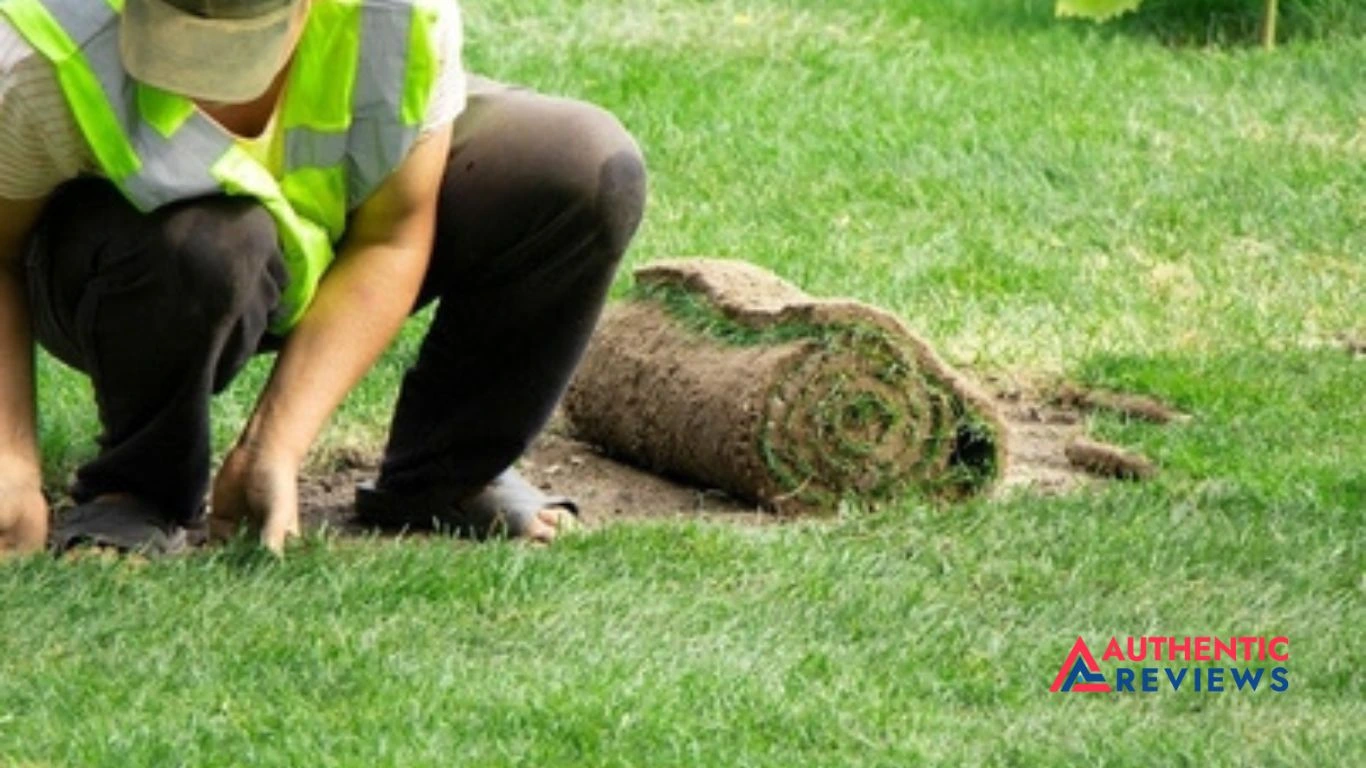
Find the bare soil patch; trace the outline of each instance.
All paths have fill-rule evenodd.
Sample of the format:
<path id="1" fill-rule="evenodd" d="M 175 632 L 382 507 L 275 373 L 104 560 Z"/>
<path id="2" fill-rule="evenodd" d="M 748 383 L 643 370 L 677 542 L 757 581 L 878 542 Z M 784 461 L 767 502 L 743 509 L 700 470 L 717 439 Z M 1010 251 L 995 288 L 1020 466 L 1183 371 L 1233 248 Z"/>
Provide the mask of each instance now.
<path id="1" fill-rule="evenodd" d="M 778 517 L 741 502 L 717 490 L 699 487 L 648 472 L 606 456 L 592 445 L 570 438 L 565 422 L 558 416 L 519 464 L 524 474 L 539 487 L 574 498 L 580 505 L 584 522 L 589 528 L 627 521 L 670 519 L 704 519 L 752 525 L 777 523 Z M 1004 479 L 992 493 L 995 498 L 1017 493 L 1061 495 L 1107 480 L 1068 460 L 1068 446 L 1085 435 L 1085 406 L 1078 405 L 1075 398 L 1060 398 L 1020 388 L 996 379 L 988 386 L 1006 422 L 1010 460 Z M 353 521 L 351 513 L 355 484 L 375 475 L 379 455 L 350 454 L 341 458 L 333 471 L 305 477 L 300 493 L 307 528 L 314 529 L 324 526 L 343 533 L 363 533 L 368 530 Z"/>

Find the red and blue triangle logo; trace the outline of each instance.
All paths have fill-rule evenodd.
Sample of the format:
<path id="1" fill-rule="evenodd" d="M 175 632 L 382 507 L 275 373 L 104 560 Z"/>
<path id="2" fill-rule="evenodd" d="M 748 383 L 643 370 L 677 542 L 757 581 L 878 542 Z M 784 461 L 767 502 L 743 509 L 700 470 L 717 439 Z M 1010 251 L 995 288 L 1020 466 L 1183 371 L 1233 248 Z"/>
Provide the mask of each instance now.
<path id="1" fill-rule="evenodd" d="M 1050 688 L 1051 692 L 1111 692 L 1112 688 L 1107 682 L 1092 654 L 1082 638 L 1078 637 L 1076 642 L 1063 663 L 1058 674 Z"/>

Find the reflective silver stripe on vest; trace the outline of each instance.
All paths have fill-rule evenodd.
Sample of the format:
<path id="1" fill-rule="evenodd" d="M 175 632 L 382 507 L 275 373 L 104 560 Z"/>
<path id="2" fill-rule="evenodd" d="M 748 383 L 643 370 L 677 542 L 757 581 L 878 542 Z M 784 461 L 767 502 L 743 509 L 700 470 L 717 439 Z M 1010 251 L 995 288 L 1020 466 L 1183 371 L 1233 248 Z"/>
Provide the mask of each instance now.
<path id="1" fill-rule="evenodd" d="M 197 111 L 167 140 L 141 118 L 136 105 L 136 82 L 124 75 L 118 42 L 118 23 L 108 23 L 117 16 L 101 1 L 93 10 L 88 0 L 44 0 L 44 5 L 67 34 L 82 45 L 82 52 L 96 76 L 107 100 L 124 129 L 141 165 L 138 174 L 118 181 L 127 196 L 140 210 L 149 211 L 174 201 L 223 191 L 220 183 L 212 176 L 211 168 L 232 146 L 232 138 Z"/>
<path id="2" fill-rule="evenodd" d="M 147 201 L 154 208 L 179 200 L 223 192 L 222 183 L 212 175 L 213 164 L 206 164 L 206 159 L 213 158 L 215 163 L 232 148 L 232 140 L 211 120 L 196 112 L 167 140 L 148 125 L 140 123 L 132 143 L 144 163 L 139 173 L 125 181 L 124 186 L 130 196 Z"/>
<path id="3" fill-rule="evenodd" d="M 78 47 L 93 38 L 106 25 L 109 18 L 116 15 L 104 0 L 93 3 L 88 0 L 41 0 L 42 4 L 57 21 L 61 27 Z"/>
<path id="4" fill-rule="evenodd" d="M 334 168 L 343 165 L 347 153 L 348 143 L 347 133 L 323 131 L 306 127 L 297 127 L 286 130 L 284 138 L 285 146 L 285 169 L 287 173 L 304 168 Z"/>
<path id="5" fill-rule="evenodd" d="M 414 12 L 410 3 L 374 2 L 363 5 L 359 60 L 353 102 L 353 119 L 348 142 L 348 207 L 359 205 L 399 166 L 417 137 L 418 127 L 404 126 L 399 118 L 407 67 L 407 43 Z"/>
<path id="6" fill-rule="evenodd" d="M 136 103 L 136 82 L 123 75 L 118 46 L 117 26 L 112 26 L 87 43 L 84 53 L 100 81 L 101 87 L 129 135 L 130 143 L 142 163 L 138 173 L 121 181 L 121 186 L 132 201 L 142 210 L 151 210 L 178 200 L 222 192 L 221 184 L 211 173 L 212 165 L 232 147 L 232 137 L 196 110 L 170 138 L 163 137 L 138 115 Z"/>

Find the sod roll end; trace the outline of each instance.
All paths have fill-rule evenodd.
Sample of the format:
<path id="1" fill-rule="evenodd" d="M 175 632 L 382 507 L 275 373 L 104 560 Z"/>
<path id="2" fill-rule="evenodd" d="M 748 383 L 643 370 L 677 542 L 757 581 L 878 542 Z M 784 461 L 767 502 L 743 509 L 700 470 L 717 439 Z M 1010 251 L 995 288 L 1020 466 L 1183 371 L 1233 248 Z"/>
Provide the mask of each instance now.
<path id="1" fill-rule="evenodd" d="M 852 301 L 816 299 L 760 267 L 739 261 L 691 259 L 655 263 L 637 270 L 633 297 L 608 308 L 564 401 L 574 433 L 610 454 L 652 470 L 718 488 L 783 514 L 821 514 L 835 511 L 842 499 L 879 501 L 917 490 L 935 497 L 959 498 L 988 489 L 1005 473 L 1005 426 L 994 405 L 895 317 L 881 310 Z"/>

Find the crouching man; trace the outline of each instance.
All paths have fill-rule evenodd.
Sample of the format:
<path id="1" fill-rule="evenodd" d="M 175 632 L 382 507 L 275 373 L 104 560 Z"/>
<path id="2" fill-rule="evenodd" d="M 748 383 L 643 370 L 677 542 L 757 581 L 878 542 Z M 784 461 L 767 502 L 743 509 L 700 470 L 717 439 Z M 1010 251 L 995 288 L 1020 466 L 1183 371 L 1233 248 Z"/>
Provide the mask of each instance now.
<path id="1" fill-rule="evenodd" d="M 297 478 L 301 463 L 328 417 L 417 309 L 438 301 L 434 319 L 400 393 L 379 477 L 357 493 L 357 513 L 374 524 L 427 525 L 551 541 L 575 508 L 530 486 L 511 467 L 549 417 L 585 347 L 613 275 L 642 215 L 645 175 L 639 149 L 615 119 L 595 107 L 465 76 L 460 59 L 461 28 L 454 0 L 0 0 L 0 550 L 33 550 L 50 538 L 36 441 L 33 342 L 92 380 L 103 431 L 97 457 L 79 469 L 72 495 L 77 503 L 50 536 L 58 550 L 87 544 L 154 553 L 173 551 L 202 516 L 210 479 L 209 402 L 258 351 L 279 351 L 271 377 L 212 485 L 209 530 L 223 536 L 247 526 L 276 551 L 299 530 Z"/>

